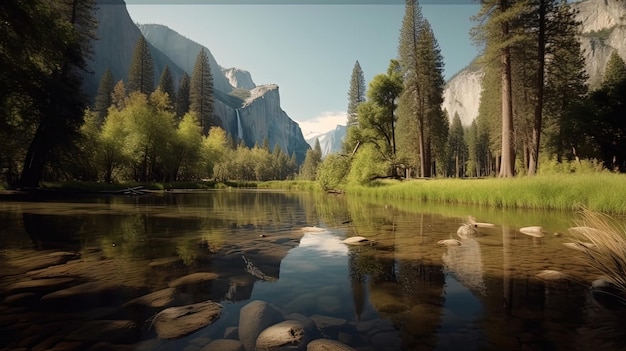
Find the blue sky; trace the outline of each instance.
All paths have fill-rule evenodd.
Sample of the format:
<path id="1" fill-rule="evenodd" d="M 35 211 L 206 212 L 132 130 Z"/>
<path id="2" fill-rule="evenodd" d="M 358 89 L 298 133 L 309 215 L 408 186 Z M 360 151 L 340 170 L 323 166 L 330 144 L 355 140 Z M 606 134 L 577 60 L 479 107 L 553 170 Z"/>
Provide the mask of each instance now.
<path id="1" fill-rule="evenodd" d="M 367 5 L 313 5 L 269 5 L 179 4 L 140 4 L 129 0 L 128 10 L 134 22 L 163 24 L 210 49 L 219 64 L 224 67 L 236 67 L 250 71 L 256 85 L 274 83 L 280 86 L 281 105 L 291 118 L 299 123 L 306 137 L 311 132 L 321 133 L 332 129 L 338 124 L 344 124 L 350 76 L 356 59 L 360 62 L 367 84 L 375 74 L 385 73 L 390 59 L 397 57 L 398 38 L 405 7 L 400 2 L 390 5 L 377 4 Z M 469 18 L 479 10 L 479 5 L 447 4 L 422 4 L 422 11 L 431 24 L 444 56 L 446 78 L 450 77 L 467 65 L 478 53 L 471 41 L 468 30 L 475 24 Z"/>

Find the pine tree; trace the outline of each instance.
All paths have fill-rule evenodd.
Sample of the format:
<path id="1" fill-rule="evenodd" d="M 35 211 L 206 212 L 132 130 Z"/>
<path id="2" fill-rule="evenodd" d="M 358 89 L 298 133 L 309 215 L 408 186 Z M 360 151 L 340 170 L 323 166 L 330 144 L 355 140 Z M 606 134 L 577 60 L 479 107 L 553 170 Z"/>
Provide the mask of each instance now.
<path id="1" fill-rule="evenodd" d="M 190 78 L 187 73 L 183 73 L 183 75 L 180 81 L 177 94 L 176 95 L 176 116 L 179 121 L 189 110 L 190 104 Z"/>
<path id="2" fill-rule="evenodd" d="M 196 113 L 199 117 L 201 126 L 204 134 L 208 134 L 210 127 L 214 125 L 213 117 L 214 109 L 214 94 L 213 79 L 207 55 L 203 48 L 198 55 L 195 64 L 193 73 L 191 77 L 190 86 L 190 111 Z"/>
<path id="3" fill-rule="evenodd" d="M 442 97 L 444 84 L 443 75 L 443 59 L 436 39 L 428 21 L 423 17 L 419 3 L 415 0 L 406 0 L 405 13 L 400 33 L 398 52 L 404 80 L 404 87 L 403 94 L 400 100 L 400 117 L 399 124 L 402 132 L 400 140 L 408 160 L 416 160 L 410 154 L 418 154 L 420 175 L 429 178 L 433 172 L 432 161 L 433 142 L 446 139 L 434 133 L 437 129 L 441 133 L 447 134 L 447 128 L 441 128 L 447 121 L 441 121 L 444 115 L 441 110 Z"/>
<path id="4" fill-rule="evenodd" d="M 350 82 L 350 87 L 348 93 L 347 125 L 347 127 L 354 126 L 358 124 L 357 114 L 357 110 L 358 106 L 361 102 L 365 101 L 365 96 L 366 92 L 364 75 L 358 60 L 354 64 Z"/>
<path id="5" fill-rule="evenodd" d="M 352 153 L 358 143 L 358 116 L 357 112 L 359 104 L 365 101 L 365 96 L 366 92 L 364 75 L 358 60 L 357 60 L 353 68 L 348 94 L 347 127 L 346 136 L 344 139 L 342 147 L 345 153 Z"/>
<path id="6" fill-rule="evenodd" d="M 585 63 L 580 43 L 577 37 L 580 30 L 580 23 L 576 21 L 574 12 L 569 4 L 561 2 L 557 8 L 552 24 L 549 28 L 551 34 L 548 40 L 548 53 L 552 58 L 546 65 L 547 78 L 546 87 L 546 102 L 545 107 L 546 125 L 544 129 L 546 137 L 547 151 L 559 161 L 563 159 L 573 159 L 575 147 L 574 141 L 578 138 L 574 137 L 576 124 L 577 105 L 584 100 L 588 89 L 587 83 L 588 77 L 585 70 Z"/>
<path id="7" fill-rule="evenodd" d="M 512 84 L 511 51 L 514 46 L 524 38 L 512 28 L 511 22 L 523 14 L 526 6 L 525 0 L 484 0 L 480 10 L 474 19 L 482 23 L 473 29 L 472 33 L 476 41 L 485 45 L 485 51 L 482 58 L 482 62 L 497 65 L 500 77 L 501 109 L 501 144 L 499 177 L 511 177 L 515 175 L 515 152 L 513 114 L 513 97 Z"/>
<path id="8" fill-rule="evenodd" d="M 614 50 L 609 57 L 605 69 L 601 85 L 602 89 L 612 89 L 622 83 L 626 80 L 626 65 L 624 61 L 615 50 Z"/>
<path id="9" fill-rule="evenodd" d="M 100 127 L 106 117 L 108 108 L 112 105 L 112 96 L 114 85 L 113 75 L 108 67 L 100 81 L 95 99 L 94 110 L 96 120 L 95 123 Z"/>
<path id="10" fill-rule="evenodd" d="M 132 60 L 129 71 L 129 78 L 127 86 L 129 94 L 135 91 L 148 95 L 154 91 L 154 65 L 148 44 L 143 35 L 140 35 L 135 47 Z"/>
<path id="11" fill-rule="evenodd" d="M 175 107 L 176 98 L 173 80 L 169 67 L 165 64 L 159 81 L 158 88 L 165 93 L 167 93 L 170 101 L 170 106 Z"/>
<path id="12" fill-rule="evenodd" d="M 452 159 L 454 172 L 454 176 L 458 178 L 462 176 L 464 172 L 463 172 L 467 149 L 465 142 L 464 130 L 458 113 L 455 113 L 450 129 L 448 140 L 449 154 Z"/>

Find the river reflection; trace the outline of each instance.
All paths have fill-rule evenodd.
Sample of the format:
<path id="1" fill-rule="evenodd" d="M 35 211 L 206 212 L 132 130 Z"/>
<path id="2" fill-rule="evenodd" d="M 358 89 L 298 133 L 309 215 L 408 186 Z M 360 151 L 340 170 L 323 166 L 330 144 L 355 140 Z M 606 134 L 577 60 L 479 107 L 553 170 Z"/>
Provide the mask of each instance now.
<path id="1" fill-rule="evenodd" d="M 246 339 L 239 332 L 241 308 L 258 299 L 275 306 L 285 319 L 311 320 L 315 327 L 309 338 L 331 338 L 359 350 L 550 350 L 623 349 L 626 345 L 619 318 L 597 306 L 588 295 L 588 283 L 597 278 L 563 243 L 570 241 L 564 234 L 574 218 L 572 213 L 515 211 L 402 203 L 371 203 L 344 196 L 263 191 L 216 191 L 208 192 L 171 192 L 138 197 L 13 200 L 0 202 L 0 348 L 44 350 L 205 350 L 214 339 Z M 168 307 L 192 304 L 210 299 L 225 306 L 221 317 L 214 323 L 175 340 L 159 339 L 152 325 L 154 315 Z M 439 247 L 438 240 L 452 238 L 469 214 L 496 227 L 481 228 L 478 236 L 460 240 L 461 246 Z M 583 283 L 562 285 L 539 280 L 535 275 L 543 270 L 557 270 L 576 277 Z M 532 225 L 543 226 L 549 233 L 542 238 L 527 237 L 516 229 Z M 356 234 L 377 242 L 374 246 L 346 246 L 342 240 Z M 180 281 L 194 273 L 215 273 L 214 280 Z M 136 299 L 157 294 L 160 299 Z"/>

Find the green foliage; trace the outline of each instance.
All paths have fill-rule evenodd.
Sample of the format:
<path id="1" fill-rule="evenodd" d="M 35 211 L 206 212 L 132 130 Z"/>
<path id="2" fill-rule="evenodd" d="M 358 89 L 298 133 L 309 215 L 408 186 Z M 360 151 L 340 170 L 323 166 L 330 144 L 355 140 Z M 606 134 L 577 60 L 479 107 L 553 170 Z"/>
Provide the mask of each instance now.
<path id="1" fill-rule="evenodd" d="M 448 161 L 450 164 L 448 168 L 449 174 L 453 175 L 458 178 L 465 175 L 464 165 L 467 157 L 467 146 L 465 142 L 464 130 L 459 116 L 455 113 L 448 137 L 448 154 L 450 158 Z"/>
<path id="2" fill-rule="evenodd" d="M 199 118 L 204 136 L 208 134 L 210 127 L 214 126 L 214 94 L 213 79 L 207 55 L 203 47 L 197 56 L 190 82 L 190 111 L 196 113 Z"/>
<path id="3" fill-rule="evenodd" d="M 318 169 L 317 178 L 318 183 L 324 191 L 337 190 L 345 181 L 345 179 L 349 171 L 350 166 L 348 158 L 337 154 L 331 154 L 326 157 Z"/>
<path id="4" fill-rule="evenodd" d="M 136 91 L 148 95 L 154 91 L 154 64 L 148 44 L 143 35 L 140 35 L 135 47 L 131 64 L 129 69 L 128 90 L 131 93 Z"/>
<path id="5" fill-rule="evenodd" d="M 364 144 L 355 155 L 350 164 L 349 173 L 347 177 L 347 184 L 366 184 L 374 179 L 378 177 L 386 177 L 391 166 L 389 162 L 386 162 L 376 150 L 372 144 Z"/>
<path id="6" fill-rule="evenodd" d="M 409 170 L 414 169 L 419 169 L 419 176 L 430 177 L 433 171 L 432 162 L 433 158 L 438 159 L 445 162 L 445 145 L 447 130 L 447 120 L 441 109 L 444 82 L 443 77 L 443 59 L 436 39 L 428 21 L 422 16 L 420 4 L 416 0 L 406 1 L 405 12 L 401 28 L 398 48 L 400 65 L 404 79 L 404 89 L 399 101 L 399 114 L 398 122 L 399 136 L 398 140 L 401 150 L 401 156 Z"/>
<path id="7" fill-rule="evenodd" d="M 174 109 L 176 101 L 176 95 L 173 80 L 170 69 L 166 64 L 159 79 L 158 88 L 163 92 L 168 94 L 169 103 Z"/>
<path id="8" fill-rule="evenodd" d="M 316 143 L 314 148 L 307 151 L 304 161 L 300 169 L 299 179 L 303 180 L 307 180 L 314 181 L 316 178 L 317 170 L 322 161 L 322 155 L 321 148 L 319 142 L 317 138 Z"/>

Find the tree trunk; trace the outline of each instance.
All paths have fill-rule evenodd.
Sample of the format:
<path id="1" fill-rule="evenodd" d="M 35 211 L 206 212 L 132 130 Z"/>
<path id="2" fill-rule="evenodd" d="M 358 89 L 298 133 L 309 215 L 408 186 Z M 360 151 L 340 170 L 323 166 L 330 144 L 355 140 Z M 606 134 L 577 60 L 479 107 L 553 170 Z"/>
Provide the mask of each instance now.
<path id="1" fill-rule="evenodd" d="M 33 188 L 38 187 L 42 177 L 49 150 L 46 140 L 46 132 L 42 122 L 40 123 L 35 133 L 33 140 L 28 149 L 21 174 L 16 186 L 21 187 Z"/>
<path id="2" fill-rule="evenodd" d="M 540 139 L 542 124 L 542 116 L 544 92 L 544 85 L 545 47 L 545 30 L 546 0 L 539 0 L 539 22 L 537 64 L 538 62 L 536 80 L 537 88 L 537 99 L 535 107 L 533 130 L 532 131 L 531 149 L 529 163 L 528 175 L 535 175 L 538 169 L 538 163 L 540 143 Z"/>
<path id="3" fill-rule="evenodd" d="M 513 121 L 511 75 L 511 68 L 510 51 L 509 47 L 504 47 L 501 51 L 501 62 L 502 66 L 501 70 L 502 90 L 502 139 L 500 168 L 499 177 L 513 177 L 515 174 L 515 153 L 513 139 L 514 130 Z M 509 30 L 508 22 L 504 21 L 501 26 L 503 38 L 507 38 Z M 507 8 L 507 0 L 500 0 L 500 11 L 505 12 Z"/>

